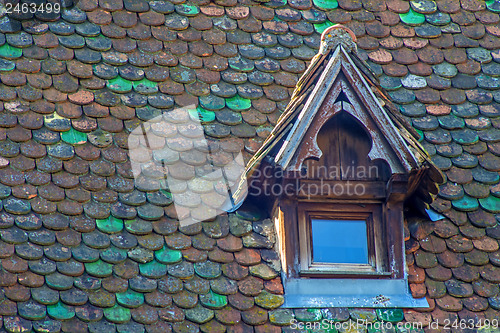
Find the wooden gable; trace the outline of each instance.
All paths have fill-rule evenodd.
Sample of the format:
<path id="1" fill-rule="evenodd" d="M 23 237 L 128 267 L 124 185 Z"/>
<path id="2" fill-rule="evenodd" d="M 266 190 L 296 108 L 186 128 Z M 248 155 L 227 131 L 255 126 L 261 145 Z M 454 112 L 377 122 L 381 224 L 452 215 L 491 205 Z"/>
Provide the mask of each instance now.
<path id="1" fill-rule="evenodd" d="M 391 174 L 403 174 L 408 173 L 419 164 L 416 158 L 392 123 L 384 110 L 342 46 L 339 46 L 327 65 L 293 127 L 275 158 L 275 162 L 285 170 L 298 171 L 302 169 L 305 160 L 311 158 L 321 159 L 323 153 L 318 146 L 318 135 L 327 123 L 331 120 L 337 118 L 334 122 L 339 126 L 343 118 L 345 127 L 333 131 L 346 137 L 335 138 L 334 132 L 330 133 L 330 145 L 338 144 L 337 153 L 333 152 L 326 158 L 335 164 L 342 161 L 335 161 L 335 154 L 346 157 L 350 155 L 353 159 L 347 163 L 355 162 L 364 163 L 363 157 L 358 155 L 369 145 L 368 157 L 371 162 L 382 160 L 387 162 Z M 348 133 L 350 125 L 353 121 L 358 124 L 359 129 L 364 130 L 357 138 L 355 133 Z M 350 140 L 360 141 L 356 144 L 344 142 Z M 368 133 L 370 143 L 363 139 Z M 322 140 L 329 140 L 323 135 Z M 359 144 L 360 151 L 355 151 Z"/>

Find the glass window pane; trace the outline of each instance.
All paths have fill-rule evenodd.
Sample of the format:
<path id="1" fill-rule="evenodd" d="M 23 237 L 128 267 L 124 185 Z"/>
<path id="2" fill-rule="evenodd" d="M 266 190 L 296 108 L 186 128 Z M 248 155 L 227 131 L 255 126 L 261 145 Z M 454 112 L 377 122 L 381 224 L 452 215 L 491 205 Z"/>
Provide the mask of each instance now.
<path id="1" fill-rule="evenodd" d="M 318 263 L 334 263 L 357 264 L 368 264 L 368 252 L 367 229 L 366 221 L 362 220 L 334 220 L 312 219 L 312 240 L 313 262 Z"/>

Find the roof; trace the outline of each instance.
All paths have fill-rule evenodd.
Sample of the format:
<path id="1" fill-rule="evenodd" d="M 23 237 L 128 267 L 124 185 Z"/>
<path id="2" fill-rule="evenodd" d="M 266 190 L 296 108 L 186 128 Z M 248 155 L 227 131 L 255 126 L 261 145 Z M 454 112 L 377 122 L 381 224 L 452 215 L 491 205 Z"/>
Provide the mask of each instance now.
<path id="1" fill-rule="evenodd" d="M 500 148 L 500 44 L 499 1 L 341 1 L 301 0 L 257 2 L 242 0 L 193 1 L 81 0 L 58 17 L 43 14 L 7 15 L 2 9 L 0 21 L 0 193 L 3 209 L 0 213 L 0 313 L 3 325 L 0 331 L 91 332 L 195 332 L 199 330 L 214 332 L 274 332 L 294 318 L 303 320 L 374 318 L 413 321 L 479 318 L 498 319 L 500 310 L 499 194 Z M 356 309 L 296 310 L 275 309 L 282 303 L 279 264 L 273 246 L 272 224 L 255 208 L 245 206 L 234 213 L 188 228 L 178 228 L 169 194 L 135 187 L 127 154 L 127 134 L 137 125 L 177 106 L 197 104 L 207 133 L 223 159 L 242 149 L 247 162 L 262 145 L 289 102 L 299 78 L 318 51 L 320 32 L 334 23 L 342 23 L 355 32 L 360 59 L 365 60 L 402 114 L 422 137 L 420 142 L 447 179 L 432 207 L 447 218 L 436 223 L 416 218 L 408 221 L 406 248 L 411 292 L 417 297 L 427 297 L 431 308 L 419 312 L 396 310 L 388 312 Z"/>

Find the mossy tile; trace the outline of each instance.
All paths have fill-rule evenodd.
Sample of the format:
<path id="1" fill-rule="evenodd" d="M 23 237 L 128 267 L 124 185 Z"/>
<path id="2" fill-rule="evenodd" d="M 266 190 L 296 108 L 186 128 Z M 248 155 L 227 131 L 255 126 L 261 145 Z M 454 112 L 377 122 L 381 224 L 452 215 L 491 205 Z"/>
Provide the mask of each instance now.
<path id="1" fill-rule="evenodd" d="M 47 312 L 49 316 L 57 320 L 68 320 L 74 317 L 75 316 L 75 312 L 73 307 L 67 305 L 60 301 L 57 303 L 52 305 L 48 305 L 47 308 Z"/>
<path id="2" fill-rule="evenodd" d="M 399 14 L 401 21 L 409 25 L 410 25 L 414 26 L 419 25 L 425 22 L 425 15 L 422 14 L 415 11 L 411 8 L 410 8 L 408 12 Z"/>
<path id="3" fill-rule="evenodd" d="M 149 278 L 161 278 L 161 277 L 166 275 L 167 273 L 167 266 L 158 262 L 158 261 L 154 260 L 152 261 L 147 263 L 139 264 L 139 268 L 141 275 L 145 276 Z"/>
<path id="4" fill-rule="evenodd" d="M 78 145 L 83 144 L 87 142 L 87 134 L 76 130 L 73 128 L 68 129 L 70 130 L 61 133 L 61 139 L 67 143 L 74 145 Z"/>
<path id="5" fill-rule="evenodd" d="M 498 0 L 487 0 L 486 3 L 487 8 L 491 11 L 495 13 L 500 13 L 500 1 Z"/>
<path id="6" fill-rule="evenodd" d="M 269 319 L 271 323 L 281 326 L 289 325 L 290 323 L 294 318 L 293 311 L 290 309 L 276 309 L 278 310 L 270 311 L 269 314 Z"/>
<path id="7" fill-rule="evenodd" d="M 196 263 L 195 262 L 194 267 L 196 274 L 203 278 L 210 279 L 214 279 L 220 276 L 221 274 L 221 268 L 220 264 L 213 262 L 209 261 L 205 261 L 205 262 Z"/>
<path id="8" fill-rule="evenodd" d="M 479 202 L 482 208 L 492 213 L 500 213 L 500 198 L 491 195 L 486 198 L 480 199 L 479 198 Z"/>
<path id="9" fill-rule="evenodd" d="M 210 309 L 208 309 L 199 305 L 196 306 L 196 307 L 189 309 L 186 310 L 185 313 L 187 319 L 198 324 L 202 324 L 207 322 L 214 318 L 214 311 Z"/>
<path id="10" fill-rule="evenodd" d="M 338 1 L 336 0 L 313 0 L 314 5 L 319 8 L 321 9 L 328 10 L 334 9 L 338 7 Z"/>
<path id="11" fill-rule="evenodd" d="M 118 76 L 115 78 L 107 81 L 107 87 L 112 91 L 119 93 L 126 93 L 131 91 L 132 89 L 132 83 L 128 80 L 122 78 L 122 77 Z"/>
<path id="12" fill-rule="evenodd" d="M 97 261 L 89 263 L 85 263 L 85 268 L 88 274 L 98 277 L 104 277 L 109 276 L 113 273 L 112 269 L 113 265 L 105 262 L 99 259 Z"/>
<path id="13" fill-rule="evenodd" d="M 410 2 L 411 7 L 415 12 L 423 14 L 431 14 L 437 11 L 437 5 L 435 1 L 429 0 L 415 0 Z"/>
<path id="14" fill-rule="evenodd" d="M 281 295 L 276 295 L 264 290 L 256 297 L 255 298 L 255 303 L 259 306 L 266 309 L 275 309 L 282 305 L 284 302 L 284 297 Z"/>
<path id="15" fill-rule="evenodd" d="M 251 100 L 249 99 L 243 98 L 238 95 L 233 96 L 235 97 L 228 98 L 225 100 L 226 104 L 226 106 L 232 110 L 237 111 L 241 111 L 249 109 L 251 106 Z"/>
<path id="16" fill-rule="evenodd" d="M 404 314 L 402 309 L 377 309 L 376 312 L 379 319 L 379 320 L 387 322 L 399 322 L 403 320 L 404 318 Z"/>
<path id="17" fill-rule="evenodd" d="M 465 194 L 463 198 L 458 200 L 452 201 L 452 206 L 457 209 L 461 211 L 475 211 L 479 207 L 478 200 L 474 198 L 472 198 L 466 195 Z"/>
<path id="18" fill-rule="evenodd" d="M 104 317 L 111 322 L 118 323 L 123 323 L 127 322 L 131 319 L 131 315 L 130 310 L 121 306 L 117 305 L 113 306 L 114 307 L 104 309 Z"/>
<path id="19" fill-rule="evenodd" d="M 227 300 L 227 296 L 218 294 L 212 291 L 211 290 L 208 294 L 202 295 L 199 296 L 201 304 L 206 307 L 212 309 L 220 309 L 224 307 L 228 304 Z"/>
<path id="20" fill-rule="evenodd" d="M 328 28 L 334 25 L 335 24 L 328 20 L 324 21 L 326 22 L 321 23 L 313 24 L 314 28 L 315 29 L 317 33 L 321 34 L 322 33 Z"/>
<path id="21" fill-rule="evenodd" d="M 116 299 L 118 303 L 119 304 L 128 308 L 134 308 L 138 307 L 144 303 L 144 296 L 142 293 L 136 292 L 130 289 L 129 289 L 125 292 L 116 294 Z"/>
<path id="22" fill-rule="evenodd" d="M 104 219 L 96 219 L 96 225 L 98 229 L 102 232 L 107 233 L 117 233 L 123 230 L 124 225 L 123 220 L 117 218 L 111 215 L 108 218 Z"/>
<path id="23" fill-rule="evenodd" d="M 215 113 L 214 111 L 206 110 L 200 106 L 199 105 L 196 109 L 192 109 L 188 110 L 190 118 L 194 121 L 199 121 L 202 123 L 207 123 L 211 122 L 216 119 L 215 118 Z"/>
<path id="24" fill-rule="evenodd" d="M 162 250 L 155 251 L 155 257 L 160 263 L 167 264 L 173 264 L 181 261 L 182 259 L 182 255 L 181 251 L 169 249 L 168 247 L 164 246 Z"/>
<path id="25" fill-rule="evenodd" d="M 8 44 L 3 44 L 5 45 L 0 46 L 0 57 L 6 58 L 9 59 L 14 59 L 18 58 L 22 56 L 22 50 L 23 49 L 14 47 Z"/>

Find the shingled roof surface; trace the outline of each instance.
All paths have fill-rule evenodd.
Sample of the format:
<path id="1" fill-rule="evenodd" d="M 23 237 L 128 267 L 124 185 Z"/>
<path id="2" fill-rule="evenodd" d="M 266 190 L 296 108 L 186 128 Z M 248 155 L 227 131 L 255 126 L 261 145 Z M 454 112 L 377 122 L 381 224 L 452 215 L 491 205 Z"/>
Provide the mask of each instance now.
<path id="1" fill-rule="evenodd" d="M 273 0 L 266 2 L 228 0 L 202 1 L 82 0 L 59 16 L 38 14 L 6 15 L 2 9 L 0 21 L 0 245 L 0 332 L 267 332 L 278 332 L 293 319 L 306 322 L 334 319 L 340 321 L 359 319 L 420 322 L 449 319 L 498 319 L 500 315 L 500 183 L 500 1 L 429 1 Z M 407 221 L 407 253 L 410 287 L 414 297 L 427 297 L 430 308 L 417 310 L 325 309 L 279 309 L 283 299 L 272 223 L 256 207 L 245 206 L 235 213 L 187 227 L 179 227 L 169 192 L 137 188 L 131 173 L 126 135 L 141 123 L 179 106 L 196 104 L 205 127 L 205 133 L 222 160 L 244 149 L 247 161 L 267 137 L 289 100 L 297 81 L 318 49 L 321 31 L 339 22 L 356 32 L 359 51 L 405 117 L 422 136 L 421 143 L 448 177 L 432 207 L 447 217 L 439 222 L 416 220 Z"/>

